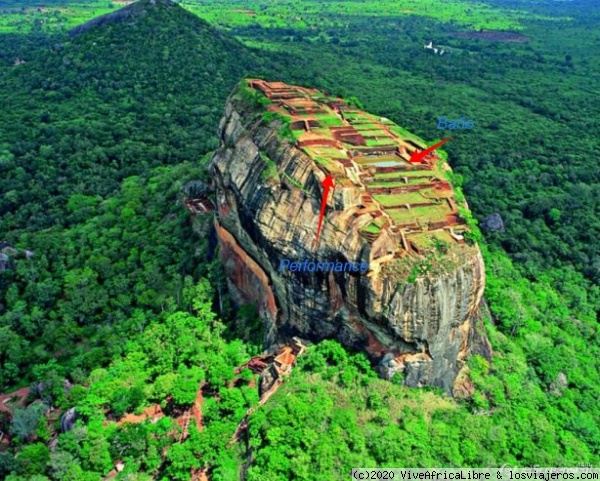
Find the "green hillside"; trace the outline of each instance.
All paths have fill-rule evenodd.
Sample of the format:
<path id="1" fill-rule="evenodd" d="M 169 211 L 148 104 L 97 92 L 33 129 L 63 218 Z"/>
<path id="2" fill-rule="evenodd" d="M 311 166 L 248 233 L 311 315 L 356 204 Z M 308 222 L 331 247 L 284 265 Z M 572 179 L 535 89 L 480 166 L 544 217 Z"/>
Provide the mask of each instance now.
<path id="1" fill-rule="evenodd" d="M 73 193 L 103 196 L 113 191 L 124 177 L 137 174 L 151 167 L 193 160 L 216 146 L 215 131 L 227 93 L 243 75 L 258 68 L 257 58 L 239 43 L 218 33 L 203 21 L 179 8 L 172 8 L 161 2 L 152 7 L 145 1 L 135 5 L 137 11 L 147 10 L 147 15 L 104 24 L 39 52 L 25 64 L 10 69 L 0 80 L 0 87 L 4 114 L 0 126 L 3 157 L 0 189 L 9 193 L 0 200 L 0 232 L 18 235 L 21 230 L 37 230 L 63 221 L 64 208 Z M 39 183 L 36 189 L 26 190 L 31 174 Z M 39 205 L 44 214 L 32 217 L 31 204 Z M 13 145 L 5 144 L 17 138 Z"/>
<path id="2" fill-rule="evenodd" d="M 0 240 L 35 253 L 31 261 L 4 272 L 0 278 L 0 329 L 10 330 L 8 337 L 0 336 L 0 385 L 4 388 L 31 380 L 31 363 L 42 364 L 56 357 L 71 369 L 85 365 L 90 369 L 120 350 L 134 327 L 123 320 L 134 313 L 143 316 L 167 310 L 187 274 L 207 270 L 194 255 L 194 240 L 185 212 L 176 206 L 178 192 L 170 193 L 168 188 L 149 198 L 148 174 L 153 170 L 179 164 L 197 161 L 218 143 L 215 133 L 227 93 L 243 74 L 260 70 L 258 58 L 235 40 L 219 34 L 202 20 L 166 2 L 143 1 L 134 6 L 137 16 L 100 25 L 72 38 L 65 38 L 32 54 L 26 64 L 6 69 L 0 79 L 0 94 L 3 111 L 0 129 Z M 113 197 L 126 185 L 126 205 Z M 199 178 L 197 170 L 188 180 Z"/>

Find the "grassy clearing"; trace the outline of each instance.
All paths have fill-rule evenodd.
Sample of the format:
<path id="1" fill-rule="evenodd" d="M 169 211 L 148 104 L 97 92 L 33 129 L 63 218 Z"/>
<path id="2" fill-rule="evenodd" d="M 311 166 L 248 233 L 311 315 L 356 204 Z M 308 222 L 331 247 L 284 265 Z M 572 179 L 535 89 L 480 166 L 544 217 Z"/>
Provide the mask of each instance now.
<path id="1" fill-rule="evenodd" d="M 455 241 L 445 229 L 431 233 L 411 235 L 411 241 L 424 250 L 429 250 L 433 249 L 442 250 L 455 244 Z"/>
<path id="2" fill-rule="evenodd" d="M 474 2 L 467 0 L 457 0 L 453 2 L 440 2 L 433 0 L 405 0 L 400 4 L 395 0 L 383 0 L 376 2 L 335 1 L 321 2 L 314 0 L 299 2 L 292 0 L 265 3 L 259 0 L 178 0 L 180 5 L 214 25 L 226 29 L 245 28 L 259 26 L 264 29 L 287 29 L 309 33 L 315 26 L 323 28 L 341 25 L 345 16 L 379 17 L 400 18 L 408 16 L 428 17 L 438 21 L 456 23 L 461 29 L 476 30 L 498 30 L 521 31 L 523 20 L 570 21 L 567 17 L 546 17 L 522 10 L 505 8 L 500 9 L 483 2 Z M 73 1 L 65 0 L 60 4 L 44 5 L 44 9 L 32 8 L 22 8 L 22 4 L 14 0 L 8 0 L 0 18 L 0 32 L 57 31 L 83 23 L 97 16 L 114 10 L 121 6 L 106 0 Z M 243 41 L 254 47 L 264 48 L 270 43 L 244 37 Z"/>
<path id="3" fill-rule="evenodd" d="M 354 128 L 359 132 L 372 135 L 388 135 L 387 131 L 382 130 L 380 125 L 372 123 L 363 123 L 354 125 Z"/>
<path id="4" fill-rule="evenodd" d="M 438 206 L 418 207 L 408 209 L 387 209 L 386 212 L 390 215 L 394 222 L 401 224 L 417 221 L 424 222 L 428 221 L 435 222 L 444 220 L 445 216 L 450 213 L 448 207 L 442 205 Z"/>
<path id="5" fill-rule="evenodd" d="M 392 145 L 396 145 L 396 141 L 395 143 L 393 139 L 389 138 L 373 139 L 366 139 L 366 144 L 368 147 L 387 146 Z"/>
<path id="6" fill-rule="evenodd" d="M 383 0 L 376 2 L 332 1 L 328 2 L 283 0 L 277 2 L 263 3 L 258 1 L 230 0 L 213 1 L 185 0 L 182 5 L 210 22 L 229 28 L 258 24 L 265 28 L 291 27 L 297 29 L 308 29 L 312 26 L 333 21 L 332 16 L 349 15 L 398 17 L 413 15 L 428 17 L 445 22 L 454 22 L 465 27 L 475 29 L 521 30 L 521 19 L 525 18 L 526 13 L 518 10 L 498 9 L 482 2 L 471 2 L 464 0 L 442 3 L 432 0 L 405 0 L 400 4 L 394 0 Z"/>
<path id="7" fill-rule="evenodd" d="M 352 123 L 355 123 L 363 125 L 372 125 L 373 127 L 377 127 L 377 123 L 378 119 L 377 117 L 360 111 L 350 112 L 344 112 L 344 117 Z"/>
<path id="8" fill-rule="evenodd" d="M 318 147 L 306 147 L 305 150 L 310 152 L 311 156 L 316 157 L 316 156 L 334 158 L 342 158 L 346 156 L 345 153 L 339 150 L 332 147 L 322 147 L 316 146 Z"/>
<path id="9" fill-rule="evenodd" d="M 429 183 L 431 179 L 436 176 L 430 175 L 432 176 L 412 177 L 408 177 L 408 185 L 416 185 L 425 184 Z"/>
<path id="10" fill-rule="evenodd" d="M 381 232 L 381 228 L 377 226 L 374 222 L 371 222 L 371 223 L 361 228 L 361 231 L 367 233 L 374 234 L 378 234 Z"/>
<path id="11" fill-rule="evenodd" d="M 370 129 L 357 128 L 357 131 L 361 133 L 361 135 L 366 136 L 364 137 L 379 138 L 383 138 L 383 137 L 387 138 L 391 140 L 395 140 L 396 139 L 385 130 L 383 130 L 380 128 L 373 129 L 369 128 Z"/>
<path id="12" fill-rule="evenodd" d="M 410 185 L 419 185 L 428 184 L 433 176 L 417 177 L 406 177 L 407 181 L 402 180 L 403 175 L 394 175 L 393 177 L 385 178 L 380 178 L 376 177 L 377 181 L 369 184 L 370 187 L 376 188 L 383 187 L 383 188 L 390 187 L 398 187 Z"/>
<path id="13" fill-rule="evenodd" d="M 370 130 L 380 128 L 380 126 L 376 123 L 374 123 L 375 119 L 363 117 L 357 117 L 350 119 L 348 119 L 349 123 L 353 125 L 357 130 L 363 129 Z"/>
<path id="14" fill-rule="evenodd" d="M 334 115 L 318 114 L 314 116 L 319 122 L 321 126 L 326 127 L 334 127 L 343 125 L 343 121 L 338 117 Z"/>
<path id="15" fill-rule="evenodd" d="M 373 198 L 379 202 L 383 207 L 405 204 L 413 204 L 418 203 L 429 202 L 429 200 L 425 198 L 418 192 L 414 193 L 390 194 L 391 195 L 377 194 L 373 195 Z"/>
<path id="16" fill-rule="evenodd" d="M 12 6 L 0 9 L 0 33 L 29 33 L 36 32 L 53 33 L 72 28 L 102 14 L 108 13 L 115 10 L 110 2 L 91 0 L 87 2 L 74 2 L 66 1 L 61 5 L 45 5 L 41 7 L 24 7 L 16 2 Z"/>
<path id="17" fill-rule="evenodd" d="M 412 171 L 402 171 L 386 173 L 376 173 L 373 177 L 377 180 L 383 179 L 387 179 L 401 176 L 410 178 L 415 177 L 427 176 L 432 172 L 425 170 L 416 170 Z"/>

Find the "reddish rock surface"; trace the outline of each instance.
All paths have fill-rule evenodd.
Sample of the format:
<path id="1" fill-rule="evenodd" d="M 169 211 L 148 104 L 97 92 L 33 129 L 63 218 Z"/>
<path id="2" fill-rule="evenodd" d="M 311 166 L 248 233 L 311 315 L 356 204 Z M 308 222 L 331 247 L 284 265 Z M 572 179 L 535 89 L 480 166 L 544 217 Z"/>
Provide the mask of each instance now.
<path id="1" fill-rule="evenodd" d="M 216 224 L 216 230 L 219 240 L 221 249 L 219 254 L 224 266 L 229 279 L 236 293 L 237 300 L 243 303 L 259 302 L 259 309 L 270 314 L 272 319 L 276 319 L 277 312 L 275 296 L 270 286 L 269 278 L 264 271 L 239 245 L 233 236 L 225 229 Z"/>

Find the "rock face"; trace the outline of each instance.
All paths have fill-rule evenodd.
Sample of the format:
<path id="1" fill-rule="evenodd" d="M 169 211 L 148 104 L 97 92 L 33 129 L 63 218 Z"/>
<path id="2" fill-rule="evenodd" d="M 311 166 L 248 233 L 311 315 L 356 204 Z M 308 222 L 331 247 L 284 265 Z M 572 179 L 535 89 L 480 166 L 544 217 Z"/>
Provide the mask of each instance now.
<path id="1" fill-rule="evenodd" d="M 400 372 L 409 386 L 436 385 L 451 393 L 456 378 L 474 344 L 488 343 L 475 327 L 478 309 L 484 288 L 484 266 L 479 249 L 471 240 L 464 218 L 470 216 L 464 202 L 458 202 L 447 178 L 450 170 L 443 158 L 429 157 L 423 164 L 410 164 L 410 154 L 424 143 L 388 120 L 372 116 L 342 101 L 314 90 L 247 79 L 230 96 L 219 128 L 221 143 L 211 162 L 216 188 L 218 214 L 215 220 L 221 258 L 228 276 L 231 293 L 238 303 L 257 303 L 271 342 L 296 335 L 309 339 L 336 338 L 346 345 L 366 351 L 386 378 Z M 326 212 L 318 246 L 314 245 L 323 191 L 321 184 L 327 174 L 333 175 L 335 186 L 327 201 Z M 295 271 L 281 268 L 281 260 L 340 263 L 328 271 Z M 338 268 L 348 261 L 368 265 L 367 272 L 343 271 Z"/>
<path id="2" fill-rule="evenodd" d="M 61 432 L 64 433 L 69 432 L 74 427 L 75 423 L 79 416 L 74 407 L 69 409 L 63 415 L 61 419 Z"/>

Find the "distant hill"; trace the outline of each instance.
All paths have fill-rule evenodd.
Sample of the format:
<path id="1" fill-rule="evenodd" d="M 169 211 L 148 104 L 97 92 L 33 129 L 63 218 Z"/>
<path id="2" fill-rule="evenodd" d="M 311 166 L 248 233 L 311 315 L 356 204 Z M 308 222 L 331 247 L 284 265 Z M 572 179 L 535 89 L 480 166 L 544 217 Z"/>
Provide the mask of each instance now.
<path id="1" fill-rule="evenodd" d="M 150 0 L 146 1 L 133 3 L 113 12 L 100 16 L 70 30 L 71 35 L 75 36 L 95 27 L 106 24 L 117 24 L 126 21 L 134 23 L 139 21 L 143 22 L 144 18 L 148 13 L 150 8 L 165 13 L 170 9 L 175 9 L 175 14 L 179 14 L 176 3 L 169 0 Z"/>
<path id="2" fill-rule="evenodd" d="M 0 122 L 0 190 L 11 193 L 0 200 L 0 217 L 12 211 L 11 219 L 0 221 L 0 236 L 16 235 L 21 229 L 33 230 L 62 222 L 62 213 L 69 196 L 74 192 L 104 196 L 115 190 L 120 180 L 155 166 L 197 159 L 205 152 L 217 146 L 216 129 L 225 97 L 243 75 L 260 73 L 262 60 L 236 40 L 218 32 L 207 23 L 168 0 L 143 0 L 86 24 L 72 31 L 73 37 L 60 40 L 44 50 L 30 53 L 25 64 L 10 68 L 0 79 L 0 101 L 3 105 L 3 118 Z M 41 207 L 40 212 L 33 215 L 28 206 L 33 202 Z M 26 188 L 32 181 L 38 186 L 34 189 Z"/>

